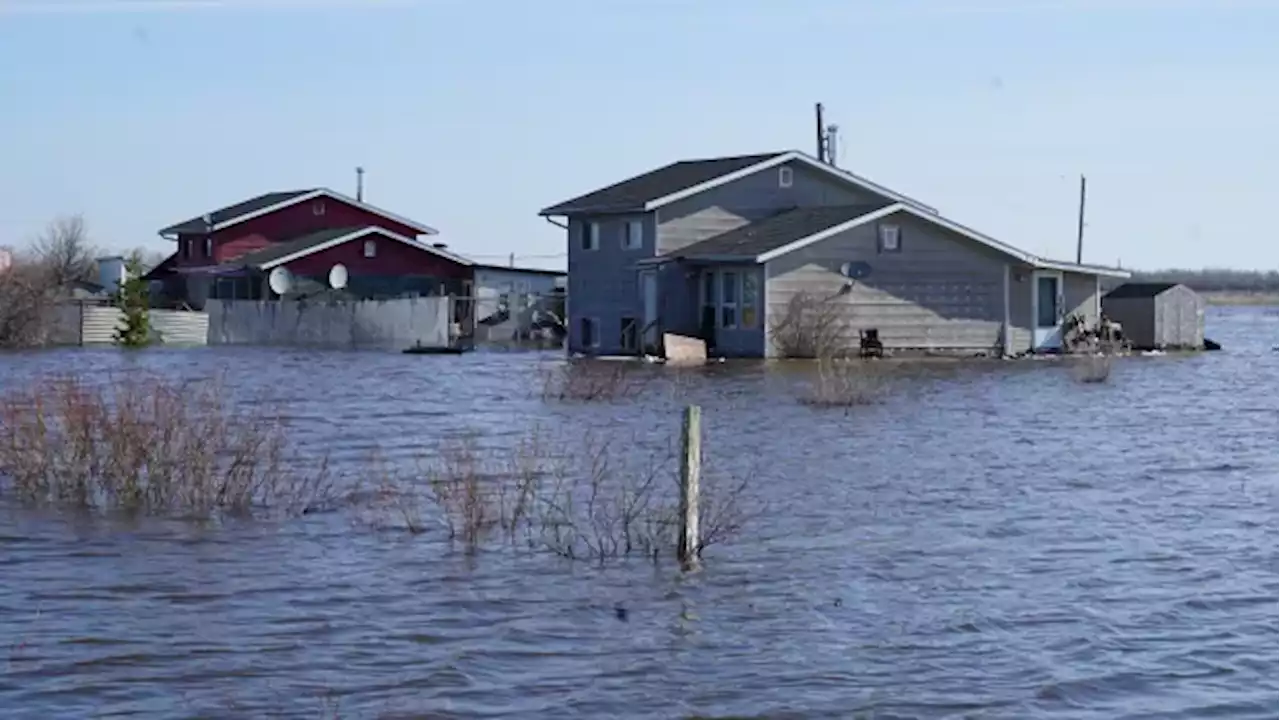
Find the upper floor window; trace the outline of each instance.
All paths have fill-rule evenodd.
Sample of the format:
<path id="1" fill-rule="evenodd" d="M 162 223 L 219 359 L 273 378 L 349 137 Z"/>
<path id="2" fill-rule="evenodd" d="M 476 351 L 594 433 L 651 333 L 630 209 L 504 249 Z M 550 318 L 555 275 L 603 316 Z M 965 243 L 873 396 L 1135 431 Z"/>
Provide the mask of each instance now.
<path id="1" fill-rule="evenodd" d="M 188 259 L 192 257 L 193 241 L 189 238 L 183 240 L 181 245 L 182 255 L 183 259 Z"/>
<path id="2" fill-rule="evenodd" d="M 376 241 L 371 239 L 364 241 L 363 250 L 363 254 L 365 258 L 372 258 L 376 257 L 377 249 Z"/>
<path id="3" fill-rule="evenodd" d="M 639 249 L 643 247 L 643 236 L 644 226 L 642 220 L 631 220 L 626 223 L 624 228 L 623 243 L 623 248 L 629 250 Z"/>
<path id="4" fill-rule="evenodd" d="M 901 239 L 899 226 L 888 224 L 882 224 L 878 226 L 878 252 L 885 253 L 894 253 L 901 252 Z"/>
<path id="5" fill-rule="evenodd" d="M 783 188 L 790 188 L 793 184 L 794 178 L 793 169 L 788 166 L 783 166 L 779 168 L 778 174 L 779 186 Z"/>
<path id="6" fill-rule="evenodd" d="M 584 222 L 581 227 L 581 248 L 584 250 L 597 250 L 599 246 L 600 227 L 598 222 L 591 221 L 589 222 Z"/>
<path id="7" fill-rule="evenodd" d="M 214 247 L 212 238 L 206 237 L 204 240 L 204 256 L 211 259 L 213 256 L 213 247 Z"/>
<path id="8" fill-rule="evenodd" d="M 326 206 L 324 200 L 314 200 L 311 205 L 313 215 L 318 216 L 323 216 L 326 212 Z"/>

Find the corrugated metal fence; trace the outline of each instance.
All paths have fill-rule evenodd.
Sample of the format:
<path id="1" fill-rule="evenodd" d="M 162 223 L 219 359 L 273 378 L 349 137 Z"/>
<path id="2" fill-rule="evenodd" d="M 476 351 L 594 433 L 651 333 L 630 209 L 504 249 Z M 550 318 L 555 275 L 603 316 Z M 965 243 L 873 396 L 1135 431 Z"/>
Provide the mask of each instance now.
<path id="1" fill-rule="evenodd" d="M 117 331 L 123 324 L 123 312 L 114 306 L 78 303 L 61 308 L 58 317 L 59 330 L 56 334 L 57 342 L 64 344 L 92 345 L 114 343 Z M 192 345 L 207 345 L 209 321 L 207 313 L 199 312 L 152 309 L 149 314 L 153 341 L 165 344 Z"/>

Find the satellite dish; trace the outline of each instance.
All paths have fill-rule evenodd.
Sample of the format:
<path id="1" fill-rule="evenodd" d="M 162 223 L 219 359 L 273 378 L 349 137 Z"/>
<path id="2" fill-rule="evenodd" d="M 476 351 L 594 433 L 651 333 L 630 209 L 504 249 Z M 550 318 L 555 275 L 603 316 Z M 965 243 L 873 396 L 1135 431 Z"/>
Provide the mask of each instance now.
<path id="1" fill-rule="evenodd" d="M 340 290 L 346 287 L 348 280 L 348 272 L 346 267 L 341 264 L 335 264 L 330 270 L 328 279 L 330 287 L 337 290 Z"/>
<path id="2" fill-rule="evenodd" d="M 871 274 L 871 266 L 865 262 L 859 261 L 849 262 L 843 264 L 840 269 L 841 274 L 850 279 L 859 279 L 867 277 Z"/>
<path id="3" fill-rule="evenodd" d="M 212 215 L 207 213 L 202 216 L 202 220 L 207 228 L 213 225 Z"/>
<path id="4" fill-rule="evenodd" d="M 293 279 L 288 270 L 284 267 L 277 267 L 269 273 L 268 281 L 270 289 L 275 293 L 282 296 L 288 293 L 293 285 Z"/>

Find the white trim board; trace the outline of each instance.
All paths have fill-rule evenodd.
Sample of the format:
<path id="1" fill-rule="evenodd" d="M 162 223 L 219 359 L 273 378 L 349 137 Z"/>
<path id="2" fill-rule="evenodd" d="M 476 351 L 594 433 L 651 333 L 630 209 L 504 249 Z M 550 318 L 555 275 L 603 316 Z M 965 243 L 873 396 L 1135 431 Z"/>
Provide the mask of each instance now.
<path id="1" fill-rule="evenodd" d="M 646 212 L 650 212 L 661 207 L 752 175 L 758 172 L 790 162 L 796 162 L 817 170 L 840 181 L 850 184 L 897 202 L 917 207 L 928 212 L 938 212 L 935 208 L 857 175 L 820 161 L 802 152 L 793 150 L 781 154 L 734 172 L 728 173 L 704 182 L 647 202 L 642 209 Z"/>
<path id="2" fill-rule="evenodd" d="M 472 262 L 464 258 L 376 226 L 370 226 L 352 232 L 285 256 L 264 263 L 259 266 L 261 270 L 267 270 L 303 257 L 335 247 L 367 235 L 376 234 L 468 267 L 473 266 Z"/>
<path id="3" fill-rule="evenodd" d="M 896 203 L 866 214 L 761 254 L 755 258 L 756 262 L 763 263 L 803 248 L 848 230 L 899 212 L 904 212 L 949 230 L 1038 269 L 1047 269 L 1119 278 L 1129 278 L 1131 272 L 1121 269 L 1066 263 L 1044 259 L 1018 249 L 977 231 L 945 218 L 938 214 L 902 203 Z"/>
<path id="4" fill-rule="evenodd" d="M 210 230 L 214 232 L 305 202 L 320 198 L 326 198 L 338 201 L 415 229 L 426 235 L 438 235 L 439 231 L 431 227 L 355 199 L 327 188 L 320 188 L 271 205 L 243 214 L 213 225 Z"/>

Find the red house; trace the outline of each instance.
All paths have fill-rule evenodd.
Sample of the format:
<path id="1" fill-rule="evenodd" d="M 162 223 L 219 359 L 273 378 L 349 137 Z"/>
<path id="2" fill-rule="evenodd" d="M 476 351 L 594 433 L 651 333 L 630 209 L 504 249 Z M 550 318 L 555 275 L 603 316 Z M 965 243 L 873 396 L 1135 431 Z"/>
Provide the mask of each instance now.
<path id="1" fill-rule="evenodd" d="M 238 299 L 266 299 L 274 296 L 267 283 L 268 274 L 277 267 L 287 268 L 301 288 L 327 288 L 330 270 L 337 264 L 345 266 L 349 278 L 345 293 L 361 298 L 384 298 L 423 295 L 471 295 L 472 262 L 448 251 L 444 245 L 421 239 L 438 234 L 436 229 L 325 188 L 267 193 L 161 229 L 158 234 L 177 243 L 176 252 L 150 272 L 147 279 L 159 282 L 161 300 L 185 303 L 199 310 L 209 298 Z"/>

